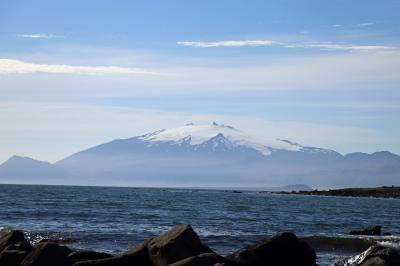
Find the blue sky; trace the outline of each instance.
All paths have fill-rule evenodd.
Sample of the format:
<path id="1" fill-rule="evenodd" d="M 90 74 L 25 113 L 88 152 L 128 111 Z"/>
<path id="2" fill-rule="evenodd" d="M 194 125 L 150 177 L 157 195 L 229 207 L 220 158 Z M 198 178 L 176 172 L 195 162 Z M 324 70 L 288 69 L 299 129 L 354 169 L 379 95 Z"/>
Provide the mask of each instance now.
<path id="1" fill-rule="evenodd" d="M 340 152 L 389 150 L 400 154 L 400 28 L 400 1 L 315 0 L 283 1 L 79 1 L 14 1 L 2 0 L 0 6 L 0 162 L 16 153 L 50 161 L 56 161 L 73 152 L 111 139 L 128 137 L 161 128 L 177 126 L 190 122 L 207 123 L 214 121 L 235 126 L 253 135 L 289 139 L 303 144 L 335 149 Z"/>

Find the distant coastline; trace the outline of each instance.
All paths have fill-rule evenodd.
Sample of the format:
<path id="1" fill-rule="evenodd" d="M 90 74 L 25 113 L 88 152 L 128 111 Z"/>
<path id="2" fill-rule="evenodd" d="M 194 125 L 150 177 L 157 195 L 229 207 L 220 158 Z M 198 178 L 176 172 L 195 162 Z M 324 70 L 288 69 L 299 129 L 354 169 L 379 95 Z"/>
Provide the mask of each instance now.
<path id="1" fill-rule="evenodd" d="M 288 191 L 272 192 L 276 194 L 311 195 L 326 196 L 349 197 L 363 197 L 386 198 L 400 198 L 400 186 L 381 186 L 383 187 L 367 188 L 349 188 L 339 189 L 323 190 L 301 191 L 296 191 L 286 192 Z"/>

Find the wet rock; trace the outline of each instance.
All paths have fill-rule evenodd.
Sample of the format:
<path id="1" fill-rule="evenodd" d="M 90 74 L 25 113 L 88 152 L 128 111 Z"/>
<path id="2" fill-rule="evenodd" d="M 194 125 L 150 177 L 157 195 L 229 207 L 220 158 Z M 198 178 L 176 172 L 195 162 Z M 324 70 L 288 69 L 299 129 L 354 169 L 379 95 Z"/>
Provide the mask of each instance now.
<path id="1" fill-rule="evenodd" d="M 17 242 L 22 242 L 26 241 L 26 240 L 22 231 L 19 231 L 16 230 L 8 232 L 3 232 L 0 236 L 0 252 L 8 246 L 14 244 L 19 243 Z"/>
<path id="2" fill-rule="evenodd" d="M 334 264 L 334 266 L 396 266 L 400 265 L 400 251 L 392 248 L 380 246 L 372 246 L 362 253 Z"/>
<path id="3" fill-rule="evenodd" d="M 214 253 L 211 249 L 201 243 L 199 236 L 195 233 L 190 225 L 181 225 L 173 228 L 164 234 L 160 236 L 153 238 L 147 245 L 151 262 L 155 266 L 165 266 L 181 260 L 201 254 L 206 253 Z"/>
<path id="4" fill-rule="evenodd" d="M 68 256 L 73 251 L 67 247 L 58 245 L 53 243 L 38 243 L 32 250 L 25 258 L 22 262 L 21 266 L 69 266 L 73 264 Z"/>
<path id="5" fill-rule="evenodd" d="M 378 225 L 377 225 L 361 230 L 356 230 L 350 231 L 349 235 L 365 235 L 376 236 L 380 236 L 381 234 L 381 229 L 382 227 Z"/>
<path id="6" fill-rule="evenodd" d="M 21 242 L 7 246 L 1 253 L 0 251 L 0 265 L 13 266 L 19 266 L 23 260 L 32 249 L 33 248 L 29 242 L 25 241 Z"/>
<path id="7" fill-rule="evenodd" d="M 238 251 L 227 257 L 245 265 L 260 266 L 268 265 L 269 266 L 309 266 L 316 265 L 316 255 L 314 250 L 305 242 L 300 240 L 292 233 L 285 232 L 274 237 Z"/>

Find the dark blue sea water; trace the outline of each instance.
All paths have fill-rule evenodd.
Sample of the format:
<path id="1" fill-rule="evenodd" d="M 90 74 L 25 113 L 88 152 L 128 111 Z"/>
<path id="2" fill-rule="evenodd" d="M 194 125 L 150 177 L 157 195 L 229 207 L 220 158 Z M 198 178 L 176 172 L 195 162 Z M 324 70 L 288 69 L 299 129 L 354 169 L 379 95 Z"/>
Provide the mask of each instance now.
<path id="1" fill-rule="evenodd" d="M 330 248 L 329 241 L 350 238 L 345 234 L 351 230 L 377 224 L 383 225 L 383 230 L 391 232 L 393 236 L 373 240 L 393 244 L 398 243 L 400 234 L 400 200 L 388 199 L 323 197 L 317 196 L 279 195 L 256 192 L 235 193 L 231 191 L 214 190 L 99 187 L 45 186 L 16 185 L 0 185 L 0 229 L 20 229 L 25 231 L 33 243 L 43 238 L 70 239 L 74 241 L 68 245 L 75 247 L 118 253 L 148 238 L 161 233 L 178 224 L 190 223 L 205 243 L 223 255 L 249 244 L 283 231 L 291 231 L 302 237 L 319 236 L 326 245 L 316 246 L 318 258 L 321 265 L 330 265 L 334 261 L 356 253 L 356 243 L 343 244 L 343 248 Z"/>

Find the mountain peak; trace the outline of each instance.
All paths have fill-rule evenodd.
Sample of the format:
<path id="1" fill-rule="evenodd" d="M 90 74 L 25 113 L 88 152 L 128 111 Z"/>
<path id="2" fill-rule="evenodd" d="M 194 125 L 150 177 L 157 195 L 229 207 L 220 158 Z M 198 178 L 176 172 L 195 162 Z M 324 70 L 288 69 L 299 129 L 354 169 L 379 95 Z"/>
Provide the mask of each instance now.
<path id="1" fill-rule="evenodd" d="M 16 155 L 14 155 L 9 158 L 9 159 L 5 161 L 5 163 L 10 162 L 19 161 L 17 162 L 26 161 L 37 161 L 34 159 L 29 157 Z"/>

